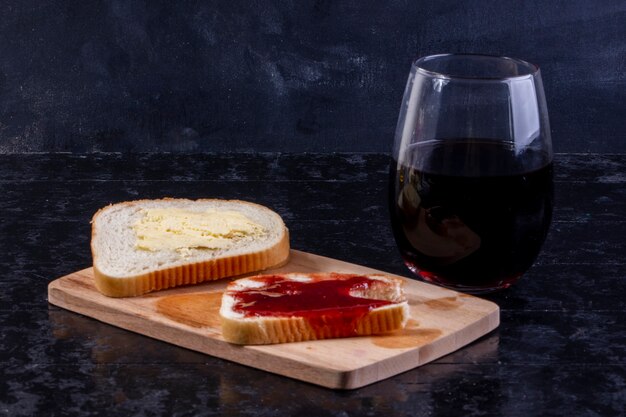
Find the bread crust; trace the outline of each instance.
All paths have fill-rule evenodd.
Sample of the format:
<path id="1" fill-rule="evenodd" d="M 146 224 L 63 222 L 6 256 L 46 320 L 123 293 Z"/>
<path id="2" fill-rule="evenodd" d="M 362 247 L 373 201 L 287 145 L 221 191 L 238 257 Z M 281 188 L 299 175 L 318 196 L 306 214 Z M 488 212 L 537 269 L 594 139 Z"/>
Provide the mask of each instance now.
<path id="1" fill-rule="evenodd" d="M 404 300 L 393 300 L 394 304 L 373 309 L 366 314 L 356 319 L 352 328 L 327 326 L 315 328 L 306 318 L 296 316 L 286 317 L 270 317 L 236 318 L 228 317 L 220 312 L 222 337 L 229 343 L 245 345 L 273 344 L 361 336 L 388 333 L 403 328 L 408 320 L 409 314 L 408 301 Z M 387 293 L 375 290 L 366 298 L 381 299 L 388 299 L 393 298 Z M 387 277 L 389 286 L 402 286 L 402 281 L 393 277 Z M 310 274 L 296 274 L 300 275 L 312 275 Z M 224 296 L 227 296 L 228 289 Z"/>
<path id="2" fill-rule="evenodd" d="M 274 245 L 264 250 L 240 255 L 222 257 L 201 262 L 195 262 L 151 271 L 147 273 L 123 278 L 110 276 L 97 269 L 97 253 L 94 246 L 94 242 L 96 237 L 95 222 L 98 216 L 112 207 L 141 205 L 142 203 L 159 201 L 170 202 L 224 202 L 248 205 L 265 210 L 270 210 L 261 205 L 240 200 L 202 199 L 195 200 L 167 198 L 153 200 L 146 199 L 123 202 L 109 205 L 98 210 L 92 218 L 91 248 L 95 281 L 96 288 L 103 294 L 110 297 L 130 297 L 137 296 L 150 292 L 185 285 L 195 284 L 254 272 L 258 272 L 271 268 L 282 266 L 288 262 L 290 249 L 288 229 L 283 225 L 282 238 Z"/>
<path id="3" fill-rule="evenodd" d="M 408 316 L 408 305 L 404 302 L 389 307 L 376 309 L 356 321 L 355 331 L 349 331 L 345 329 L 335 329 L 331 327 L 316 329 L 302 317 L 274 318 L 265 318 L 254 321 L 242 321 L 221 316 L 222 334 L 223 338 L 229 343 L 245 345 L 271 344 L 351 337 L 388 333 L 402 328 Z"/>

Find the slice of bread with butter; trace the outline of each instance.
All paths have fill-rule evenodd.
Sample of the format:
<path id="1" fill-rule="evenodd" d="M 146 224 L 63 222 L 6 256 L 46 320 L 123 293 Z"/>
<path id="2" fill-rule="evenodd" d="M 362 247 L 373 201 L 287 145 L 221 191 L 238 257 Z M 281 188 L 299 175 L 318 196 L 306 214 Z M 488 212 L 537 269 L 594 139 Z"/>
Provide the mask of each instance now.
<path id="1" fill-rule="evenodd" d="M 110 205 L 98 211 L 93 217 L 91 246 L 96 288 L 105 295 L 113 297 L 137 296 L 152 291 L 239 275 L 279 266 L 287 262 L 289 254 L 289 238 L 288 231 L 279 215 L 268 208 L 257 204 L 236 200 L 203 199 L 199 200 L 175 199 L 139 200 Z"/>

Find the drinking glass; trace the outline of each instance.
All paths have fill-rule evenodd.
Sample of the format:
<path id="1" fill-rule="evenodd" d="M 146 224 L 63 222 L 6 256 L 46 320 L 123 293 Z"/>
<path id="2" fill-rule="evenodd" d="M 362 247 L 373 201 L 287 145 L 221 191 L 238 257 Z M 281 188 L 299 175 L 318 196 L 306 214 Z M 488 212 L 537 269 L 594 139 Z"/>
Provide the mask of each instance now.
<path id="1" fill-rule="evenodd" d="M 514 58 L 464 54 L 445 54 L 420 58 L 412 65 L 401 108 L 391 158 L 389 196 L 391 223 L 395 239 L 405 264 L 418 278 L 453 289 L 471 293 L 482 293 L 510 287 L 534 262 L 546 237 L 552 217 L 553 184 L 552 149 L 547 108 L 539 69 L 536 65 Z"/>

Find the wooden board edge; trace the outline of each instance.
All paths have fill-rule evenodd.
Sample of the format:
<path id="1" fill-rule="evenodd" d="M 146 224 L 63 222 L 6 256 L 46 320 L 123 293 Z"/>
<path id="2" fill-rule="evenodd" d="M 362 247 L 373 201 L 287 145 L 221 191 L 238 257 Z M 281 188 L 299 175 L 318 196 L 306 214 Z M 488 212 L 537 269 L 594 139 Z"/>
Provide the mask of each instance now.
<path id="1" fill-rule="evenodd" d="M 144 318 L 140 316 L 121 311 L 101 303 L 94 302 L 107 317 L 113 317 L 106 320 L 96 317 L 90 312 L 90 308 L 85 306 L 82 299 L 64 290 L 60 284 L 68 277 L 63 277 L 51 282 L 48 286 L 48 299 L 50 304 L 101 322 L 110 325 L 183 348 L 235 363 L 324 387 L 335 389 L 341 388 L 343 382 L 353 370 L 339 370 L 310 365 L 288 358 L 281 357 L 281 361 L 291 366 L 280 367 L 272 366 L 272 356 L 265 352 L 257 352 L 254 346 L 231 345 L 224 341 L 208 337 L 199 339 L 200 336 L 192 337 L 182 329 L 162 323 L 152 322 L 150 331 L 146 331 L 145 327 L 140 325 Z M 174 334 L 170 338 L 163 335 L 171 335 L 173 330 Z M 176 332 L 181 332 L 181 337 L 177 337 Z M 160 331 L 166 327 L 169 331 Z"/>
<path id="2" fill-rule="evenodd" d="M 373 366 L 369 365 L 354 370 L 346 371 L 341 380 L 342 385 L 336 388 L 347 390 L 357 389 L 414 369 L 446 356 L 469 345 L 498 328 L 500 323 L 500 310 L 497 304 L 490 302 L 494 308 L 489 313 L 462 330 L 468 332 L 478 329 L 474 336 L 469 338 L 459 338 L 457 333 L 453 333 L 435 340 L 426 347 L 415 350 L 410 350 L 393 357 L 379 361 Z M 429 352 L 438 352 L 437 346 L 443 344 L 449 344 L 444 348 L 439 348 L 438 354 L 429 354 Z"/>
<path id="3" fill-rule="evenodd" d="M 74 275 L 83 273 L 89 274 L 90 267 L 51 281 L 48 286 L 48 300 L 51 304 L 111 325 L 171 344 L 229 361 L 294 379 L 333 389 L 348 390 L 360 388 L 415 368 L 447 355 L 471 343 L 497 328 L 500 322 L 499 306 L 495 303 L 478 297 L 474 299 L 490 309 L 487 314 L 461 331 L 468 331 L 477 327 L 481 328 L 471 339 L 461 338 L 455 333 L 433 341 L 434 344 L 447 343 L 448 338 L 458 342 L 434 355 L 428 355 L 428 350 L 437 351 L 431 347 L 408 351 L 376 363 L 353 369 L 341 370 L 309 365 L 289 358 L 280 358 L 284 362 L 288 362 L 291 366 L 282 368 L 272 367 L 266 352 L 254 352 L 254 346 L 246 347 L 230 345 L 223 341 L 208 337 L 198 341 L 198 345 L 203 345 L 202 341 L 210 341 L 208 346 L 214 346 L 218 349 L 203 348 L 197 346 L 187 338 L 162 337 L 169 332 L 160 332 L 157 328 L 165 328 L 179 332 L 185 332 L 175 326 L 169 326 L 165 323 L 152 324 L 153 331 L 147 332 L 139 324 L 144 317 L 115 309 L 102 303 L 95 301 L 96 305 L 104 309 L 107 315 L 115 318 L 110 322 L 92 315 L 87 307 L 83 306 L 84 300 L 63 289 L 62 282 L 72 280 Z M 308 256 L 320 256 L 303 252 L 301 253 Z M 408 280 L 412 278 L 399 277 Z M 247 354 L 241 355 L 242 350 Z M 378 272 L 389 274 L 383 271 Z"/>

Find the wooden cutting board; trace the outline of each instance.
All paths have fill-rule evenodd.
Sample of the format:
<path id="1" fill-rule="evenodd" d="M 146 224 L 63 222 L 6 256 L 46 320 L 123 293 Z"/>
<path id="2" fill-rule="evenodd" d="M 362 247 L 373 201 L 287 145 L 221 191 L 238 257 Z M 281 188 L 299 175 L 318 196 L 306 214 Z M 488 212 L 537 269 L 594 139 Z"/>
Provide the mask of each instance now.
<path id="1" fill-rule="evenodd" d="M 330 388 L 353 389 L 381 380 L 422 365 L 458 349 L 496 328 L 499 324 L 499 307 L 494 303 L 475 297 L 405 278 L 405 292 L 409 301 L 411 318 L 404 330 L 388 335 L 257 346 L 238 346 L 227 343 L 221 338 L 219 312 L 221 296 L 229 280 L 224 280 L 152 293 L 132 298 L 111 298 L 101 295 L 93 285 L 93 272 L 90 267 L 50 282 L 48 289 L 49 303 L 134 332 L 190 349 L 267 371 Z M 289 264 L 270 272 L 318 272 L 381 273 L 373 269 L 299 251 L 292 250 Z"/>

